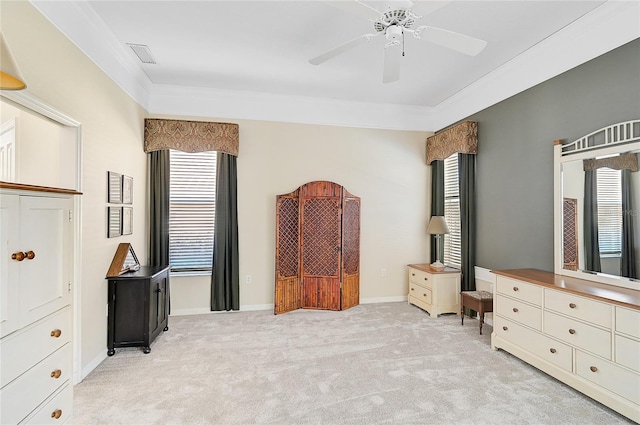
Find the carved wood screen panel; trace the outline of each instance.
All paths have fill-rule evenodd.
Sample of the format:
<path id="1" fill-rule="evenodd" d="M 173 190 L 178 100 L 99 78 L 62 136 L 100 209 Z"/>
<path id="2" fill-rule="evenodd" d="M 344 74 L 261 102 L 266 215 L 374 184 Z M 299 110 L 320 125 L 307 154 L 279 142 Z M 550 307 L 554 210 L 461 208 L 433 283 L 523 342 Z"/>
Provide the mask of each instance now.
<path id="1" fill-rule="evenodd" d="M 300 280 L 299 275 L 300 271 L 299 202 L 296 191 L 291 195 L 278 197 L 276 203 L 276 275 L 275 290 L 274 313 L 278 314 L 298 309 L 300 308 Z"/>
<path id="2" fill-rule="evenodd" d="M 317 276 L 337 276 L 339 271 L 339 253 L 341 236 L 340 227 L 340 211 L 339 200 L 328 198 L 305 199 L 303 215 L 303 266 L 305 274 Z"/>
<path id="3" fill-rule="evenodd" d="M 576 271 L 579 267 L 578 260 L 578 221 L 577 216 L 578 212 L 577 203 L 577 199 L 567 198 L 563 198 L 563 247 L 564 269 Z"/>

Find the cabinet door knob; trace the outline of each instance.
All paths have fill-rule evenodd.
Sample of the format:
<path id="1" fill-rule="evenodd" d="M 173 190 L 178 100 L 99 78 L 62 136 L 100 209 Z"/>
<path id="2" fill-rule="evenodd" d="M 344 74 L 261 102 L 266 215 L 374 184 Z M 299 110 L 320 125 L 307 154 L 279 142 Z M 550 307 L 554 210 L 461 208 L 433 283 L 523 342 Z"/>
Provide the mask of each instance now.
<path id="1" fill-rule="evenodd" d="M 519 291 L 519 288 L 515 286 L 513 287 L 513 291 L 517 291 L 515 292 Z"/>
<path id="2" fill-rule="evenodd" d="M 590 370 L 595 373 L 596 371 L 597 373 L 598 368 L 596 366 L 592 366 L 591 365 Z"/>
<path id="3" fill-rule="evenodd" d="M 570 302 L 569 307 L 572 309 L 576 308 L 576 304 L 575 303 L 571 303 Z"/>
<path id="4" fill-rule="evenodd" d="M 556 349 L 554 348 L 550 348 L 550 352 L 554 354 L 556 353 Z"/>
<path id="5" fill-rule="evenodd" d="M 56 369 L 52 371 L 50 375 L 52 377 L 50 378 L 58 379 L 61 375 L 62 373 L 60 369 Z"/>
<path id="6" fill-rule="evenodd" d="M 502 330 L 503 329 L 505 331 L 509 330 L 508 329 L 508 327 L 507 326 L 503 326 Z"/>
<path id="7" fill-rule="evenodd" d="M 50 336 L 56 338 L 60 337 L 62 332 L 60 329 L 55 329 L 51 331 Z"/>
<path id="8" fill-rule="evenodd" d="M 19 262 L 24 260 L 26 257 L 25 253 L 21 252 L 16 252 L 11 255 L 11 259 L 15 260 Z"/>
<path id="9" fill-rule="evenodd" d="M 513 311 L 515 313 L 517 313 L 519 311 L 517 307 L 516 309 L 514 306 Z"/>
<path id="10" fill-rule="evenodd" d="M 569 333 L 572 334 L 572 335 L 576 333 L 577 332 L 573 329 L 569 329 Z"/>
<path id="11" fill-rule="evenodd" d="M 51 418 L 58 419 L 62 416 L 62 410 L 60 409 L 55 409 L 51 414 Z"/>

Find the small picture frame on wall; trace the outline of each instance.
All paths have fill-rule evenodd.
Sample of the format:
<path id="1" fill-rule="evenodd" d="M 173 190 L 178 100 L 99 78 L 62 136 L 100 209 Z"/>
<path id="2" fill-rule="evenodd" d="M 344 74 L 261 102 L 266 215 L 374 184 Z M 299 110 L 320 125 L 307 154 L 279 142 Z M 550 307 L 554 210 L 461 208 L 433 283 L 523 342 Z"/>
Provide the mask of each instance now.
<path id="1" fill-rule="evenodd" d="M 114 172 L 108 171 L 108 198 L 106 202 L 116 204 L 122 204 L 122 188 L 121 175 Z"/>
<path id="2" fill-rule="evenodd" d="M 107 207 L 107 218 L 108 222 L 107 229 L 107 237 L 110 238 L 117 237 L 121 236 L 122 228 L 122 207 Z"/>
<path id="3" fill-rule="evenodd" d="M 129 176 L 122 175 L 122 204 L 133 204 L 133 178 Z"/>
<path id="4" fill-rule="evenodd" d="M 122 235 L 131 235 L 133 232 L 133 207 L 122 207 Z"/>

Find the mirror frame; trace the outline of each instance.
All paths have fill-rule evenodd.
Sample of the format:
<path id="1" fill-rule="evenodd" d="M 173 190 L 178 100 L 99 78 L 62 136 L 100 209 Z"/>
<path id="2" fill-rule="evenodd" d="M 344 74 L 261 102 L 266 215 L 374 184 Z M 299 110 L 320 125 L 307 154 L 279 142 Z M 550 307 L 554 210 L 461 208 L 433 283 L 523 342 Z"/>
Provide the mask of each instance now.
<path id="1" fill-rule="evenodd" d="M 599 273 L 591 273 L 580 270 L 574 271 L 563 268 L 563 227 L 562 220 L 563 214 L 562 165 L 566 162 L 591 158 L 595 156 L 610 155 L 631 151 L 640 150 L 640 129 L 634 134 L 634 127 L 640 127 L 640 119 L 613 124 L 588 134 L 568 144 L 563 144 L 561 139 L 554 141 L 554 272 L 558 275 L 563 275 L 610 285 L 640 290 L 640 280 Z M 603 141 L 595 145 L 596 138 Z"/>

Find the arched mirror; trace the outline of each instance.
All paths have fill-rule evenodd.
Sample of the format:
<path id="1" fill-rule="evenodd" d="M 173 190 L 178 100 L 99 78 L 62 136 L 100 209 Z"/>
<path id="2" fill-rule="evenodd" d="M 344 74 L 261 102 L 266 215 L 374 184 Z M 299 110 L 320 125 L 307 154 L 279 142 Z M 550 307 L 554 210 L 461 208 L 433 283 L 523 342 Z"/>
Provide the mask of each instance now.
<path id="1" fill-rule="evenodd" d="M 640 146 L 640 119 L 620 123 L 598 130 L 568 144 L 555 143 L 555 273 L 640 290 L 640 173 L 639 168 Z"/>

